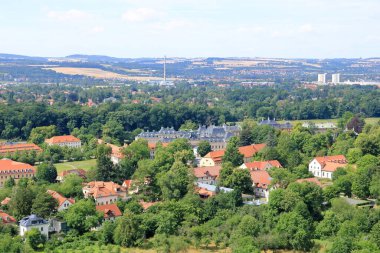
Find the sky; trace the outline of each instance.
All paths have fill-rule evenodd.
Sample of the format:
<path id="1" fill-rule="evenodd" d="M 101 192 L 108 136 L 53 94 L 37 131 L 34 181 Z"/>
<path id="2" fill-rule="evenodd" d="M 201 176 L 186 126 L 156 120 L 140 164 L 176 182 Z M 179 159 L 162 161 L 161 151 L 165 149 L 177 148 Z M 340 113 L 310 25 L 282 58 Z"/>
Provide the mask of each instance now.
<path id="1" fill-rule="evenodd" d="M 0 53 L 7 53 L 40 56 L 60 57 L 72 54 L 91 54 L 130 58 L 141 57 L 161 57 L 165 55 L 170 57 L 256 57 L 301 58 L 364 58 L 380 56 L 380 0 L 0 0 Z"/>

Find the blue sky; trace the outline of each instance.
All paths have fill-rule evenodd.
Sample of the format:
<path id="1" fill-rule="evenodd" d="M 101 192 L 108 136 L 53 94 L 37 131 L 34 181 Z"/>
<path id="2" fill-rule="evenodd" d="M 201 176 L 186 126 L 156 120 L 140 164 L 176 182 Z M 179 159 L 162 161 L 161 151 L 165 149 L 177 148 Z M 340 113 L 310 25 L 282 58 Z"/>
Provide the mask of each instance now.
<path id="1" fill-rule="evenodd" d="M 234 57 L 339 58 L 380 56 L 380 0 L 223 0 L 22 0 L 10 1 L 0 0 L 0 52 L 5 53 L 45 56 L 63 56 L 76 53 L 87 54 L 100 54 L 121 57 L 160 57 L 164 55 L 171 57 Z"/>

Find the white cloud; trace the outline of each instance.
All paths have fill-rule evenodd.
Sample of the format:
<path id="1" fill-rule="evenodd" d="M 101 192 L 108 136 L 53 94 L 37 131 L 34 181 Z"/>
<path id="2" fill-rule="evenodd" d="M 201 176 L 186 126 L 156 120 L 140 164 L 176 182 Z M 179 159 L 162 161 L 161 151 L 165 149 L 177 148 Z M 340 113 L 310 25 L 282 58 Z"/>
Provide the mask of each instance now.
<path id="1" fill-rule="evenodd" d="M 260 33 L 265 31 L 265 28 L 261 26 L 241 26 L 236 29 L 237 32 L 242 33 Z"/>
<path id="2" fill-rule="evenodd" d="M 310 24 L 306 24 L 302 25 L 301 27 L 299 27 L 298 31 L 302 33 L 308 33 L 314 31 L 314 29 L 312 25 Z"/>
<path id="3" fill-rule="evenodd" d="M 78 21 L 87 19 L 91 17 L 92 16 L 88 13 L 80 10 L 74 9 L 70 9 L 72 10 L 64 11 L 49 11 L 47 14 L 48 17 L 52 19 L 55 19 L 61 21 Z"/>
<path id="4" fill-rule="evenodd" d="M 165 15 L 161 12 L 154 9 L 148 8 L 138 8 L 136 9 L 132 9 L 127 11 L 122 15 L 122 19 L 129 22 L 142 22 L 151 21 L 159 18 Z"/>
<path id="5" fill-rule="evenodd" d="M 178 20 L 171 20 L 169 21 L 156 23 L 152 25 L 152 28 L 155 29 L 159 30 L 170 31 L 178 29 L 188 28 L 192 27 L 193 24 L 190 22 L 185 20 L 181 20 L 177 19 Z"/>

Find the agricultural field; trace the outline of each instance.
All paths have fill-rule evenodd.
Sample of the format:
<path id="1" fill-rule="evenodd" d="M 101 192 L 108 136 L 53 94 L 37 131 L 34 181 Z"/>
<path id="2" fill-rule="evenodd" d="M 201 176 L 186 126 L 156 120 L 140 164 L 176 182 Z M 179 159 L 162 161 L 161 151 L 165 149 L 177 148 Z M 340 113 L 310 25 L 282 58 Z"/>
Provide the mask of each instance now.
<path id="1" fill-rule="evenodd" d="M 77 169 L 82 169 L 86 171 L 90 170 L 96 167 L 96 159 L 90 159 L 92 160 L 78 161 L 73 162 L 57 163 L 53 165 L 57 168 L 57 171 L 58 173 L 66 170 Z"/>
<path id="2" fill-rule="evenodd" d="M 81 75 L 95 78 L 104 79 L 120 79 L 129 80 L 144 81 L 148 81 L 154 79 L 154 80 L 158 80 L 162 79 L 157 77 L 141 76 L 132 76 L 115 73 L 110 71 L 106 71 L 101 69 L 93 68 L 86 68 L 64 67 L 53 67 L 51 68 L 46 68 L 44 69 L 56 71 L 54 72 L 70 75 Z"/>

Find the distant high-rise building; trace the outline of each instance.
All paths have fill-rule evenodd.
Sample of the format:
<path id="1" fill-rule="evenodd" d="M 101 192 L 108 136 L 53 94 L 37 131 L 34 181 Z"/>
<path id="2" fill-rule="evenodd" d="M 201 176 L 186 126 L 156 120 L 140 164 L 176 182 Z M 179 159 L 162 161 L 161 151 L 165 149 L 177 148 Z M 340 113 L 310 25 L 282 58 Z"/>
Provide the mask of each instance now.
<path id="1" fill-rule="evenodd" d="M 336 84 L 340 83 L 340 75 L 338 72 L 337 74 L 333 74 L 332 77 L 332 83 L 335 84 Z"/>
<path id="2" fill-rule="evenodd" d="M 326 82 L 326 73 L 322 74 L 318 74 L 318 83 L 320 83 L 325 84 Z"/>

